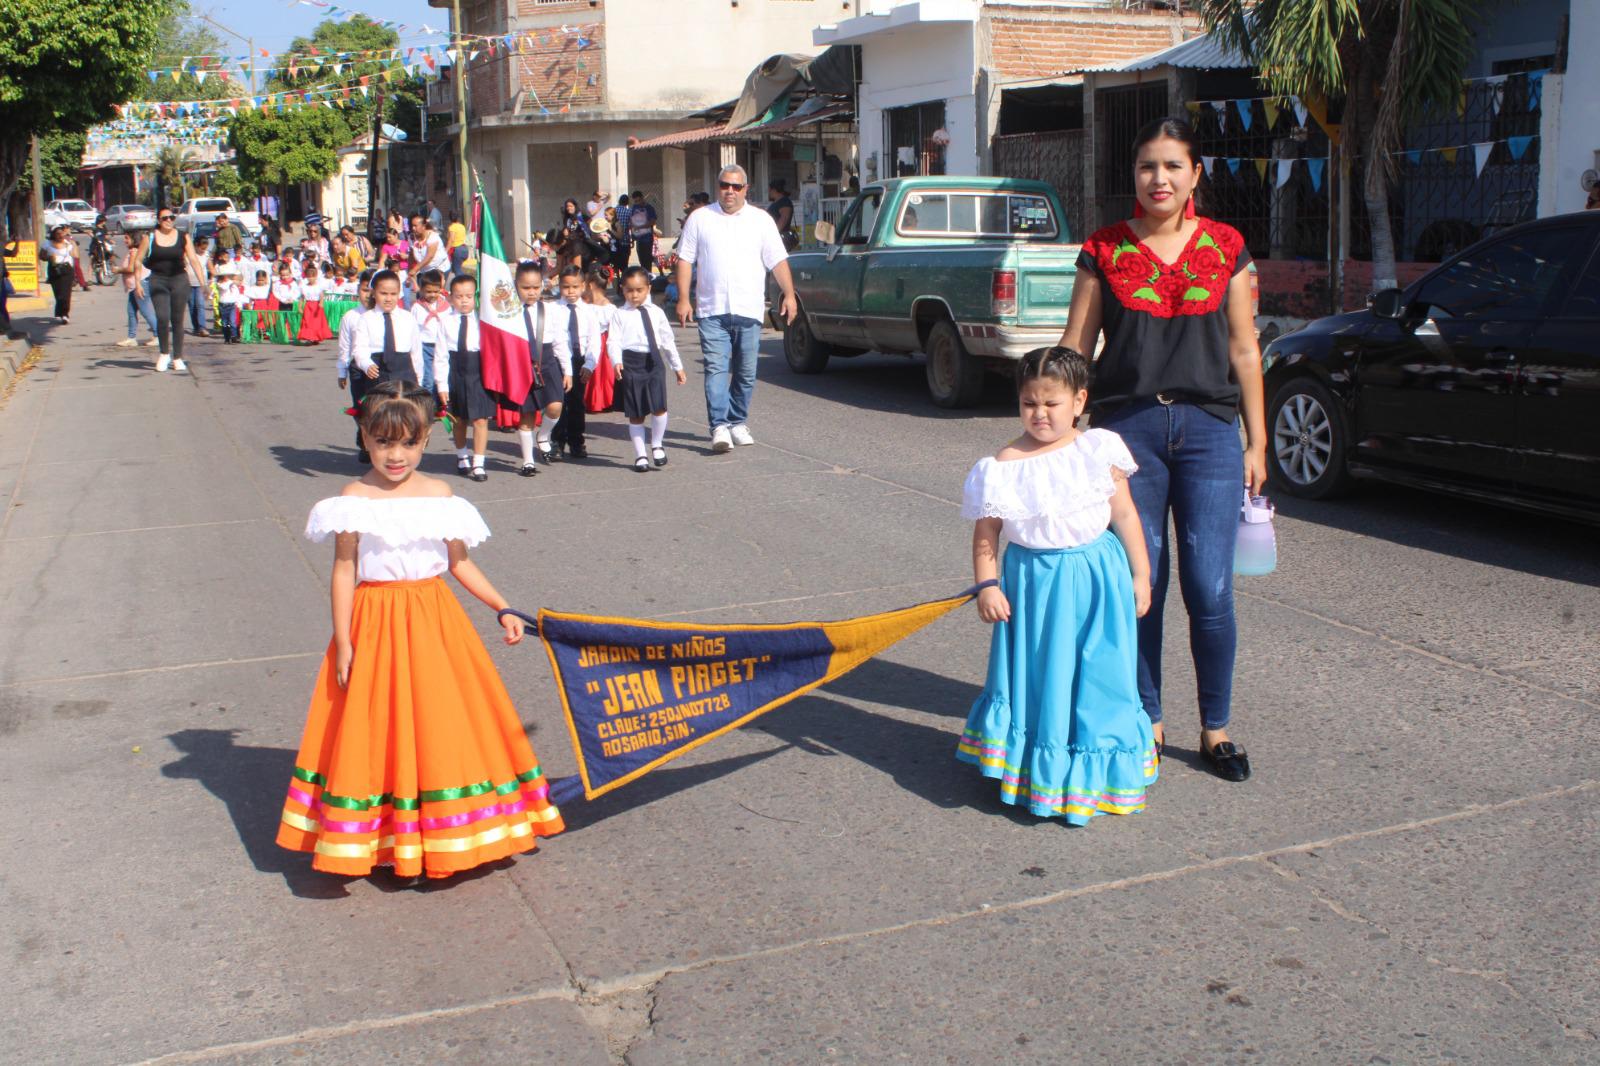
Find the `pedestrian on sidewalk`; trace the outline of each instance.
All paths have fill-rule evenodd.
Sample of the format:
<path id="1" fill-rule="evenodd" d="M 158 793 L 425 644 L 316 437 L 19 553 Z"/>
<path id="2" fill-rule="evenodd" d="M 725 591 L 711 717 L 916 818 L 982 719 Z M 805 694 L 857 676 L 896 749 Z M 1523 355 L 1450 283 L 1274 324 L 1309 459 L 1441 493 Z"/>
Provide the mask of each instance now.
<path id="1" fill-rule="evenodd" d="M 771 215 L 745 201 L 749 178 L 741 166 L 728 166 L 719 173 L 717 202 L 689 214 L 677 246 L 677 313 L 682 326 L 697 320 L 705 367 L 705 393 L 713 452 L 724 453 L 732 446 L 755 443 L 746 422 L 756 380 L 756 362 L 766 303 L 766 275 L 770 270 L 783 292 L 781 312 L 786 322 L 793 322 L 797 307 L 786 250 Z M 691 281 L 697 286 L 691 303 Z"/>
<path id="2" fill-rule="evenodd" d="M 209 336 L 207 317 L 210 287 L 210 267 L 207 260 L 209 243 L 206 237 L 194 237 L 193 246 L 196 257 L 194 261 L 202 270 L 197 270 L 195 266 L 186 266 L 186 273 L 190 286 L 188 304 L 191 325 L 195 336 L 204 338 Z"/>
<path id="3" fill-rule="evenodd" d="M 115 271 L 122 279 L 126 293 L 127 315 L 127 338 L 116 343 L 118 347 L 129 348 L 137 346 L 137 322 L 142 315 L 148 326 L 151 335 L 145 346 L 153 347 L 157 345 L 158 328 L 154 306 L 149 297 L 148 292 L 141 283 L 148 277 L 148 271 L 139 260 L 137 241 L 133 234 L 124 234 L 125 256 Z"/>
<path id="4" fill-rule="evenodd" d="M 13 292 L 13 286 L 9 279 L 9 272 L 4 260 L 17 255 L 20 241 L 14 238 L 0 246 L 0 339 L 8 335 L 11 327 L 11 319 L 7 303 Z"/>
<path id="5" fill-rule="evenodd" d="M 61 325 L 69 322 L 73 287 L 80 272 L 77 246 L 66 226 L 58 226 L 48 232 L 48 240 L 39 251 L 40 259 L 46 264 L 47 278 L 54 295 L 54 316 Z"/>
<path id="6" fill-rule="evenodd" d="M 442 482 L 417 471 L 434 420 L 434 396 L 414 384 L 397 381 L 375 385 L 362 402 L 361 433 L 375 464 L 363 477 L 313 507 L 304 534 L 314 542 L 335 541 L 331 589 L 333 633 L 321 666 L 278 828 L 278 845 L 311 854 L 313 869 L 345 876 L 367 876 L 378 866 L 391 865 L 399 877 L 441 878 L 535 848 L 538 840 L 564 828 L 516 709 L 472 623 L 442 578 L 447 571 L 473 596 L 498 615 L 508 646 L 523 640 L 524 625 L 467 553 L 490 535 L 479 512 Z"/>
<path id="7" fill-rule="evenodd" d="M 193 266 L 196 273 L 203 273 L 203 265 L 198 264 L 186 234 L 176 230 L 174 209 L 163 207 L 158 213 L 156 230 L 141 237 L 138 258 L 149 274 L 143 281 L 136 279 L 136 291 L 142 298 L 147 284 L 156 315 L 159 353 L 155 369 L 163 374 L 170 368 L 182 374 L 187 368 L 183 356 L 184 332 L 181 325 L 189 296 L 188 267 Z"/>
<path id="8" fill-rule="evenodd" d="M 1074 349 L 1050 348 L 1031 351 L 1016 367 L 1022 435 L 973 467 L 964 484 L 962 516 L 975 522 L 971 547 L 979 617 L 994 626 L 985 688 L 972 707 L 955 757 L 978 766 L 983 776 L 1000 779 L 1000 800 L 1080 827 L 1099 814 L 1129 814 L 1144 809 L 1146 787 L 1159 773 L 1152 725 L 1139 700 L 1136 619 L 1150 610 L 1149 559 L 1128 483 L 1138 468 L 1120 437 L 1101 428 L 1080 432 L 1075 425 L 1088 400 L 1089 362 Z M 1001 563 L 1001 532 L 1008 543 Z"/>
<path id="9" fill-rule="evenodd" d="M 1170 512 L 1183 599 L 1189 619 L 1201 725 L 1200 754 L 1209 770 L 1228 781 L 1243 781 L 1251 774 L 1247 753 L 1228 736 L 1237 635 L 1232 579 L 1236 531 L 1244 495 L 1261 493 L 1266 481 L 1266 436 L 1261 359 L 1252 313 L 1248 250 L 1239 231 L 1198 214 L 1203 168 L 1197 136 L 1186 121 L 1170 117 L 1146 125 L 1134 139 L 1135 217 L 1095 232 L 1083 246 L 1062 346 L 1093 353 L 1103 331 L 1106 345 L 1096 363 L 1093 423 L 1122 437 L 1143 473 L 1131 485 L 1153 567 L 1153 605 L 1138 626 L 1139 687 L 1142 705 L 1153 721 L 1158 749 L 1164 744 L 1161 680 L 1164 604 L 1170 577 L 1168 529 Z M 1240 414 L 1248 444 L 1240 448 Z"/>

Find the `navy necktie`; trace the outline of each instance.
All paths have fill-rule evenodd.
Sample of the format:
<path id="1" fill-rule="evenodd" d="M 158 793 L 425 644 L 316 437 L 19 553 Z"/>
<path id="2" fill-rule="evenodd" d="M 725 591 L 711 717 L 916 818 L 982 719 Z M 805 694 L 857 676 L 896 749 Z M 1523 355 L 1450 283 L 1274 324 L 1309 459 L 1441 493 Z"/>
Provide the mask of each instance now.
<path id="1" fill-rule="evenodd" d="M 659 349 L 647 307 L 641 305 L 638 309 L 640 313 L 649 351 L 652 356 L 659 356 Z"/>
<path id="2" fill-rule="evenodd" d="M 582 356 L 579 337 L 577 304 L 569 304 L 569 313 L 568 337 L 572 361 L 575 367 L 581 365 Z"/>
<path id="3" fill-rule="evenodd" d="M 396 340 L 393 320 L 390 312 L 384 312 L 384 340 L 383 357 L 380 363 L 382 369 L 387 370 L 390 356 L 396 353 Z"/>
<path id="4" fill-rule="evenodd" d="M 458 337 L 458 352 L 466 353 L 468 345 L 468 334 L 469 320 L 464 314 L 460 318 L 460 325 Z"/>

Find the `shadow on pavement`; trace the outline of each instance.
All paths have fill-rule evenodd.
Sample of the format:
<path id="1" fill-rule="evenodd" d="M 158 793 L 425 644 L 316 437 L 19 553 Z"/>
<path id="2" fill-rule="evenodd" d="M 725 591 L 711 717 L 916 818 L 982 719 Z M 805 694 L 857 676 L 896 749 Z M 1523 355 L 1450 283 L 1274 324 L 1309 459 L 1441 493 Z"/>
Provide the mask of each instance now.
<path id="1" fill-rule="evenodd" d="M 821 375 L 801 375 L 790 370 L 780 350 L 776 357 L 760 360 L 758 379 L 762 386 L 779 388 L 800 395 L 841 403 L 857 408 L 937 420 L 960 420 L 1003 413 L 1015 418 L 1015 391 L 1009 379 L 999 374 L 987 374 L 982 400 L 975 408 L 950 410 L 937 407 L 929 397 L 925 366 L 921 357 L 908 358 L 875 354 L 831 359 Z"/>
<path id="2" fill-rule="evenodd" d="M 583 801 L 581 788 L 572 777 L 552 780 L 552 797 L 564 787 L 577 789 L 577 799 L 566 799 L 560 806 L 567 828 L 563 836 L 574 834 L 618 814 L 642 808 L 691 788 L 734 773 L 786 751 L 786 746 L 701 764 L 657 770 L 592 801 Z M 772 714 L 778 714 L 789 708 L 782 708 Z"/>
<path id="3" fill-rule="evenodd" d="M 981 685 L 958 680 L 918 668 L 873 658 L 846 675 L 828 684 L 822 691 L 860 700 L 964 719 L 981 691 Z"/>
<path id="4" fill-rule="evenodd" d="M 1282 516 L 1478 563 L 1593 586 L 1600 586 L 1600 559 L 1593 550 L 1596 528 L 1578 523 L 1379 482 L 1359 482 L 1348 497 L 1318 501 L 1299 499 L 1267 489 Z"/>

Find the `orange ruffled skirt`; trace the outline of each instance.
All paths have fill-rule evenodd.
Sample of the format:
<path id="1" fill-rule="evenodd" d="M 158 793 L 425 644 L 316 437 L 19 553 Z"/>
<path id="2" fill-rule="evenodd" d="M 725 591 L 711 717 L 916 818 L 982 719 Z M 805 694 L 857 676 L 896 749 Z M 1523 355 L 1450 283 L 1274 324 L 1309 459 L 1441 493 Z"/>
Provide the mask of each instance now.
<path id="1" fill-rule="evenodd" d="M 537 838 L 557 834 L 565 827 L 508 694 L 481 640 L 451 590 L 437 577 L 420 581 L 364 582 L 355 590 L 352 618 L 353 661 L 347 690 L 337 685 L 335 646 L 330 642 L 317 681 L 276 840 L 283 848 L 312 853 L 314 869 L 347 876 L 366 876 L 377 866 L 392 865 L 399 876 L 443 877 L 537 847 Z"/>

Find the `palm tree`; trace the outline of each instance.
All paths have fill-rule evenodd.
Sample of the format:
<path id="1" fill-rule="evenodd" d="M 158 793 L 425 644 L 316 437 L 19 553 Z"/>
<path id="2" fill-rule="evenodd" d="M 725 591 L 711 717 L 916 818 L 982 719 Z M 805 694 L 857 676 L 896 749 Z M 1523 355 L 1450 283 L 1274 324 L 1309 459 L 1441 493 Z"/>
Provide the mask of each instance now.
<path id="1" fill-rule="evenodd" d="M 156 163 L 157 179 L 163 192 L 161 199 L 170 205 L 175 205 L 183 201 L 186 190 L 183 173 L 192 160 L 192 154 L 188 149 L 175 145 L 170 145 L 159 150 Z"/>
<path id="2" fill-rule="evenodd" d="M 1456 106 L 1474 49 L 1474 24 L 1481 0 L 1199 0 L 1200 13 L 1213 35 L 1252 60 L 1269 92 L 1311 99 L 1344 99 L 1340 155 L 1357 146 L 1366 154 L 1361 189 L 1372 231 L 1373 285 L 1375 290 L 1396 286 L 1395 253 L 1389 209 L 1389 191 L 1397 176 L 1395 160 L 1408 127 L 1432 111 Z"/>

